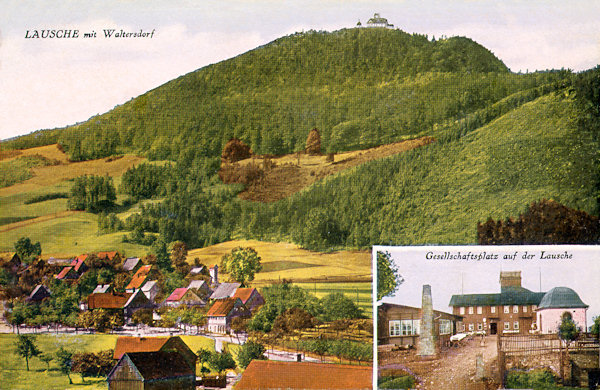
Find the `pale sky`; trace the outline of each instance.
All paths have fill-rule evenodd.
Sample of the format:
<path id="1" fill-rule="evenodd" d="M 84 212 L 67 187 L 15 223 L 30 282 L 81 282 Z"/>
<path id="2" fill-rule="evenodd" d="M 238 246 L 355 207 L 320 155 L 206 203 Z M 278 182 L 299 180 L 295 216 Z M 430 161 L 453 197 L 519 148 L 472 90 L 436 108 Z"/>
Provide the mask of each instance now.
<path id="1" fill-rule="evenodd" d="M 434 36 L 468 36 L 489 49 L 514 72 L 566 68 L 579 71 L 591 68 L 600 63 L 600 1 L 581 0 L 569 1 L 483 1 L 475 0 L 453 1 L 358 1 L 286 0 L 188 1 L 150 1 L 144 0 L 114 1 L 44 1 L 0 0 L 0 140 L 40 129 L 59 127 L 86 120 L 183 74 L 242 53 L 294 32 L 311 29 L 331 31 L 356 25 L 358 20 L 364 23 L 376 12 L 403 31 Z M 43 29 L 78 29 L 82 33 L 95 31 L 98 38 L 58 39 L 25 39 L 26 33 Z M 152 39 L 103 39 L 101 30 L 109 28 L 131 32 L 156 30 Z"/>
<path id="2" fill-rule="evenodd" d="M 534 292 L 546 292 L 555 287 L 568 287 L 576 291 L 584 303 L 589 305 L 587 313 L 587 325 L 590 326 L 594 317 L 600 315 L 600 246 L 585 246 L 581 245 L 565 246 L 558 245 L 552 246 L 448 246 L 408 247 L 373 247 L 373 254 L 378 251 L 389 252 L 397 267 L 400 275 L 405 279 L 393 296 L 383 298 L 381 302 L 386 302 L 417 307 L 421 307 L 423 284 L 431 284 L 434 309 L 446 312 L 451 312 L 449 305 L 451 296 L 455 294 L 500 293 L 499 275 L 501 271 L 521 271 L 522 286 Z M 476 254 L 498 254 L 498 260 L 426 260 L 427 253 L 442 255 L 446 252 L 465 255 L 469 252 Z M 553 260 L 540 258 L 542 250 L 547 254 L 562 254 L 566 252 L 572 254 L 572 258 Z M 504 255 L 512 256 L 517 252 L 516 259 L 503 259 Z M 535 258 L 523 259 L 526 252 Z"/>

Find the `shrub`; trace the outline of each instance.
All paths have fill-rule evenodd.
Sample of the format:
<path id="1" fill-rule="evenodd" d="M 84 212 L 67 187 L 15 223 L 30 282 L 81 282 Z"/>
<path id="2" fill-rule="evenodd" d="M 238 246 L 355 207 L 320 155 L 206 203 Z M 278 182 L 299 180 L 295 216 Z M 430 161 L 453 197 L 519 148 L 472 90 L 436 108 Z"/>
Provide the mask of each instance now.
<path id="1" fill-rule="evenodd" d="M 306 143 L 306 152 L 310 155 L 317 155 L 321 154 L 321 142 L 320 135 L 318 129 L 314 128 L 309 132 Z"/>
<path id="2" fill-rule="evenodd" d="M 223 150 L 221 157 L 222 161 L 231 163 L 245 159 L 251 157 L 252 151 L 249 146 L 237 138 L 233 138 L 228 141 Z"/>
<path id="3" fill-rule="evenodd" d="M 408 375 L 407 376 L 395 377 L 383 377 L 379 379 L 378 384 L 378 389 L 409 389 L 414 388 L 415 382 L 414 378 Z"/>
<path id="4" fill-rule="evenodd" d="M 512 371 L 507 374 L 506 383 L 506 388 L 524 388 L 543 389 L 556 384 L 557 382 L 555 375 L 548 369 L 537 369 L 526 372 L 522 371 Z"/>

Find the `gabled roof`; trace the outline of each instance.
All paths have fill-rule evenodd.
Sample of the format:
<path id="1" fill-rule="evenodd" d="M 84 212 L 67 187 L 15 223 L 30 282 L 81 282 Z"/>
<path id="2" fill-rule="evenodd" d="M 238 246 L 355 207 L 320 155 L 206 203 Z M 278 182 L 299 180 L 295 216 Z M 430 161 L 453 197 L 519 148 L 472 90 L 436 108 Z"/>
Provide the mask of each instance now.
<path id="1" fill-rule="evenodd" d="M 64 267 L 59 274 L 55 275 L 55 278 L 61 280 L 65 278 L 73 269 L 74 268 L 70 266 L 68 267 Z"/>
<path id="2" fill-rule="evenodd" d="M 236 301 L 239 301 L 238 305 L 242 304 L 240 298 L 226 298 L 215 301 L 209 310 L 206 315 L 213 317 L 225 317 L 229 315 L 236 305 Z"/>
<path id="3" fill-rule="evenodd" d="M 583 302 L 575 291 L 567 287 L 554 287 L 544 295 L 537 309 L 564 308 L 587 308 L 589 306 Z"/>
<path id="4" fill-rule="evenodd" d="M 194 280 L 190 282 L 187 288 L 190 289 L 198 289 L 204 287 L 208 288 L 208 284 L 203 280 Z"/>
<path id="5" fill-rule="evenodd" d="M 235 390 L 266 389 L 329 389 L 333 390 L 348 389 L 358 390 L 363 389 L 372 389 L 372 366 L 364 366 L 300 362 L 289 362 L 258 360 L 253 360 L 243 373 L 242 378 L 237 384 Z"/>
<path id="6" fill-rule="evenodd" d="M 133 364 L 139 373 L 144 379 L 144 381 L 150 381 L 164 379 L 193 376 L 195 379 L 195 372 L 188 365 L 182 355 L 176 352 L 134 352 L 123 355 L 113 370 L 109 373 L 108 378 L 110 379 L 116 367 L 124 363 L 123 360 L 127 359 Z"/>
<path id="7" fill-rule="evenodd" d="M 239 288 L 241 284 L 239 283 L 221 283 L 214 291 L 210 297 L 210 299 L 222 299 L 232 297 L 235 293 L 235 291 Z"/>
<path id="8" fill-rule="evenodd" d="M 545 294 L 544 292 L 533 292 L 523 287 L 510 286 L 506 287 L 502 287 L 501 293 L 483 294 L 471 294 L 453 295 L 448 306 L 480 306 L 503 305 L 539 305 L 540 302 Z"/>
<path id="9" fill-rule="evenodd" d="M 205 267 L 206 266 L 200 266 L 198 267 L 194 267 L 190 270 L 189 274 L 194 275 L 196 275 L 202 272 Z"/>
<path id="10" fill-rule="evenodd" d="M 85 259 L 79 257 L 73 260 L 72 260 L 70 265 L 74 267 L 72 268 L 77 272 L 79 272 L 80 268 L 84 265 Z M 86 255 L 85 255 L 86 257 L 88 256 Z"/>
<path id="11" fill-rule="evenodd" d="M 107 293 L 111 287 L 110 284 L 106 284 L 102 285 L 97 285 L 97 286 L 93 291 L 92 293 Z"/>
<path id="12" fill-rule="evenodd" d="M 187 288 L 176 288 L 169 297 L 167 297 L 166 301 L 170 302 L 174 302 L 178 301 L 185 295 L 188 290 Z"/>
<path id="13" fill-rule="evenodd" d="M 88 260 L 86 259 L 90 256 L 87 254 L 84 254 L 80 255 L 74 259 L 73 260 L 73 265 L 77 263 L 75 262 L 80 260 L 83 261 Z"/>
<path id="14" fill-rule="evenodd" d="M 258 291 L 254 288 L 238 288 L 235 293 L 233 297 L 236 298 L 240 298 L 240 299 L 244 305 L 245 305 L 252 295 L 254 293 L 258 294 Z"/>
<path id="15" fill-rule="evenodd" d="M 140 268 L 134 275 L 132 279 L 128 285 L 127 284 L 126 289 L 136 289 L 141 287 L 145 281 L 152 267 L 152 265 L 145 265 Z"/>
<path id="16" fill-rule="evenodd" d="M 122 268 L 126 271 L 132 271 L 138 264 L 140 260 L 140 258 L 138 257 L 130 257 L 132 258 L 127 258 L 124 262 Z"/>
<path id="17" fill-rule="evenodd" d="M 121 336 L 117 338 L 113 356 L 114 359 L 120 359 L 125 353 L 134 352 L 159 352 L 170 338 L 171 337 L 135 337 Z"/>
<path id="18" fill-rule="evenodd" d="M 47 288 L 42 285 L 37 285 L 26 300 L 31 301 L 41 300 L 45 298 L 50 296 L 50 292 Z"/>
<path id="19" fill-rule="evenodd" d="M 110 252 L 104 251 L 106 252 L 99 252 L 95 255 L 100 259 L 106 259 L 111 260 L 119 253 L 116 251 L 108 251 Z"/>
<path id="20" fill-rule="evenodd" d="M 145 292 L 150 291 L 153 287 L 157 285 L 157 281 L 155 280 L 151 280 L 153 281 L 147 281 L 143 286 L 141 290 Z"/>
<path id="21" fill-rule="evenodd" d="M 93 293 L 88 296 L 88 307 L 90 310 L 102 308 L 103 309 L 118 309 L 123 308 L 133 294 L 131 293 L 114 294 L 110 293 Z"/>
<path id="22" fill-rule="evenodd" d="M 126 308 L 139 296 L 141 300 L 145 303 L 149 302 L 148 299 L 141 289 L 137 289 L 135 292 L 131 293 L 131 295 L 122 307 Z"/>
<path id="23" fill-rule="evenodd" d="M 70 265 L 72 261 L 72 259 L 62 259 L 58 258 L 50 257 L 47 261 L 48 264 L 53 265 Z"/>

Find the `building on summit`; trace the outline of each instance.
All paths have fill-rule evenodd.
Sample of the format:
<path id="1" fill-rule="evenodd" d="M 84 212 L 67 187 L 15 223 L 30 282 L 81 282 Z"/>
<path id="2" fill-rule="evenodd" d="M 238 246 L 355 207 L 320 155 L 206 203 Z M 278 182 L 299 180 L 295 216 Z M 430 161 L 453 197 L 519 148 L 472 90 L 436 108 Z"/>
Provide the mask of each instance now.
<path id="1" fill-rule="evenodd" d="M 556 333 L 559 326 L 565 317 L 572 319 L 579 328 L 587 331 L 587 326 L 586 313 L 589 306 L 583 302 L 575 291 L 566 287 L 555 287 L 546 293 L 539 304 L 537 311 L 537 322 L 539 330 L 543 333 Z"/>

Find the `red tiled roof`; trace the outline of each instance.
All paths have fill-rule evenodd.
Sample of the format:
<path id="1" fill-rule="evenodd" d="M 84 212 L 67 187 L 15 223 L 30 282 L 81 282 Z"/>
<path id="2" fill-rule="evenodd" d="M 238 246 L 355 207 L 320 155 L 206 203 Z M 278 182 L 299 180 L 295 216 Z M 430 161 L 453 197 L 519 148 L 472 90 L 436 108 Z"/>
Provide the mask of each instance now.
<path id="1" fill-rule="evenodd" d="M 80 255 L 71 261 L 71 265 L 76 265 L 79 261 L 83 261 L 87 260 L 87 259 L 89 255 L 87 254 L 83 254 L 81 255 Z"/>
<path id="2" fill-rule="evenodd" d="M 132 293 L 115 294 L 111 293 L 93 293 L 88 296 L 88 309 L 92 310 L 101 308 L 104 309 L 114 309 L 123 308 L 129 299 Z"/>
<path id="3" fill-rule="evenodd" d="M 233 298 L 240 298 L 240 299 L 244 305 L 245 305 L 252 295 L 252 293 L 257 289 L 253 288 L 238 288 L 233 296 Z"/>
<path id="4" fill-rule="evenodd" d="M 68 274 L 73 267 L 64 267 L 59 274 L 56 275 L 55 278 L 61 280 L 59 279 L 64 279 Z"/>
<path id="5" fill-rule="evenodd" d="M 146 279 L 151 269 L 152 265 L 146 265 L 144 266 L 143 266 L 136 272 L 131 281 L 126 288 L 127 289 L 135 289 L 140 288 Z"/>
<path id="6" fill-rule="evenodd" d="M 124 353 L 141 352 L 155 352 L 160 351 L 170 338 L 171 337 L 118 337 L 116 342 L 113 359 L 120 359 Z"/>
<path id="7" fill-rule="evenodd" d="M 226 298 L 219 300 L 215 301 L 211 308 L 209 310 L 206 315 L 209 316 L 216 316 L 220 317 L 227 316 L 231 312 L 235 305 L 235 302 L 240 298 Z"/>
<path id="8" fill-rule="evenodd" d="M 77 258 L 72 261 L 71 264 L 74 268 L 75 271 L 79 272 L 79 270 L 84 263 L 84 259 L 81 259 Z M 87 255 L 86 256 L 87 258 Z"/>
<path id="9" fill-rule="evenodd" d="M 243 373 L 242 378 L 235 387 L 236 390 L 265 389 L 330 389 L 334 390 L 347 389 L 372 389 L 372 366 L 361 366 L 319 363 L 253 360 Z"/>
<path id="10" fill-rule="evenodd" d="M 98 252 L 96 256 L 100 259 L 104 259 L 107 258 L 108 260 L 112 260 L 116 255 L 119 252 L 115 251 L 111 251 L 109 252 Z"/>
<path id="11" fill-rule="evenodd" d="M 187 288 L 176 288 L 173 292 L 166 300 L 167 301 L 172 302 L 179 301 L 185 294 L 188 290 Z"/>

